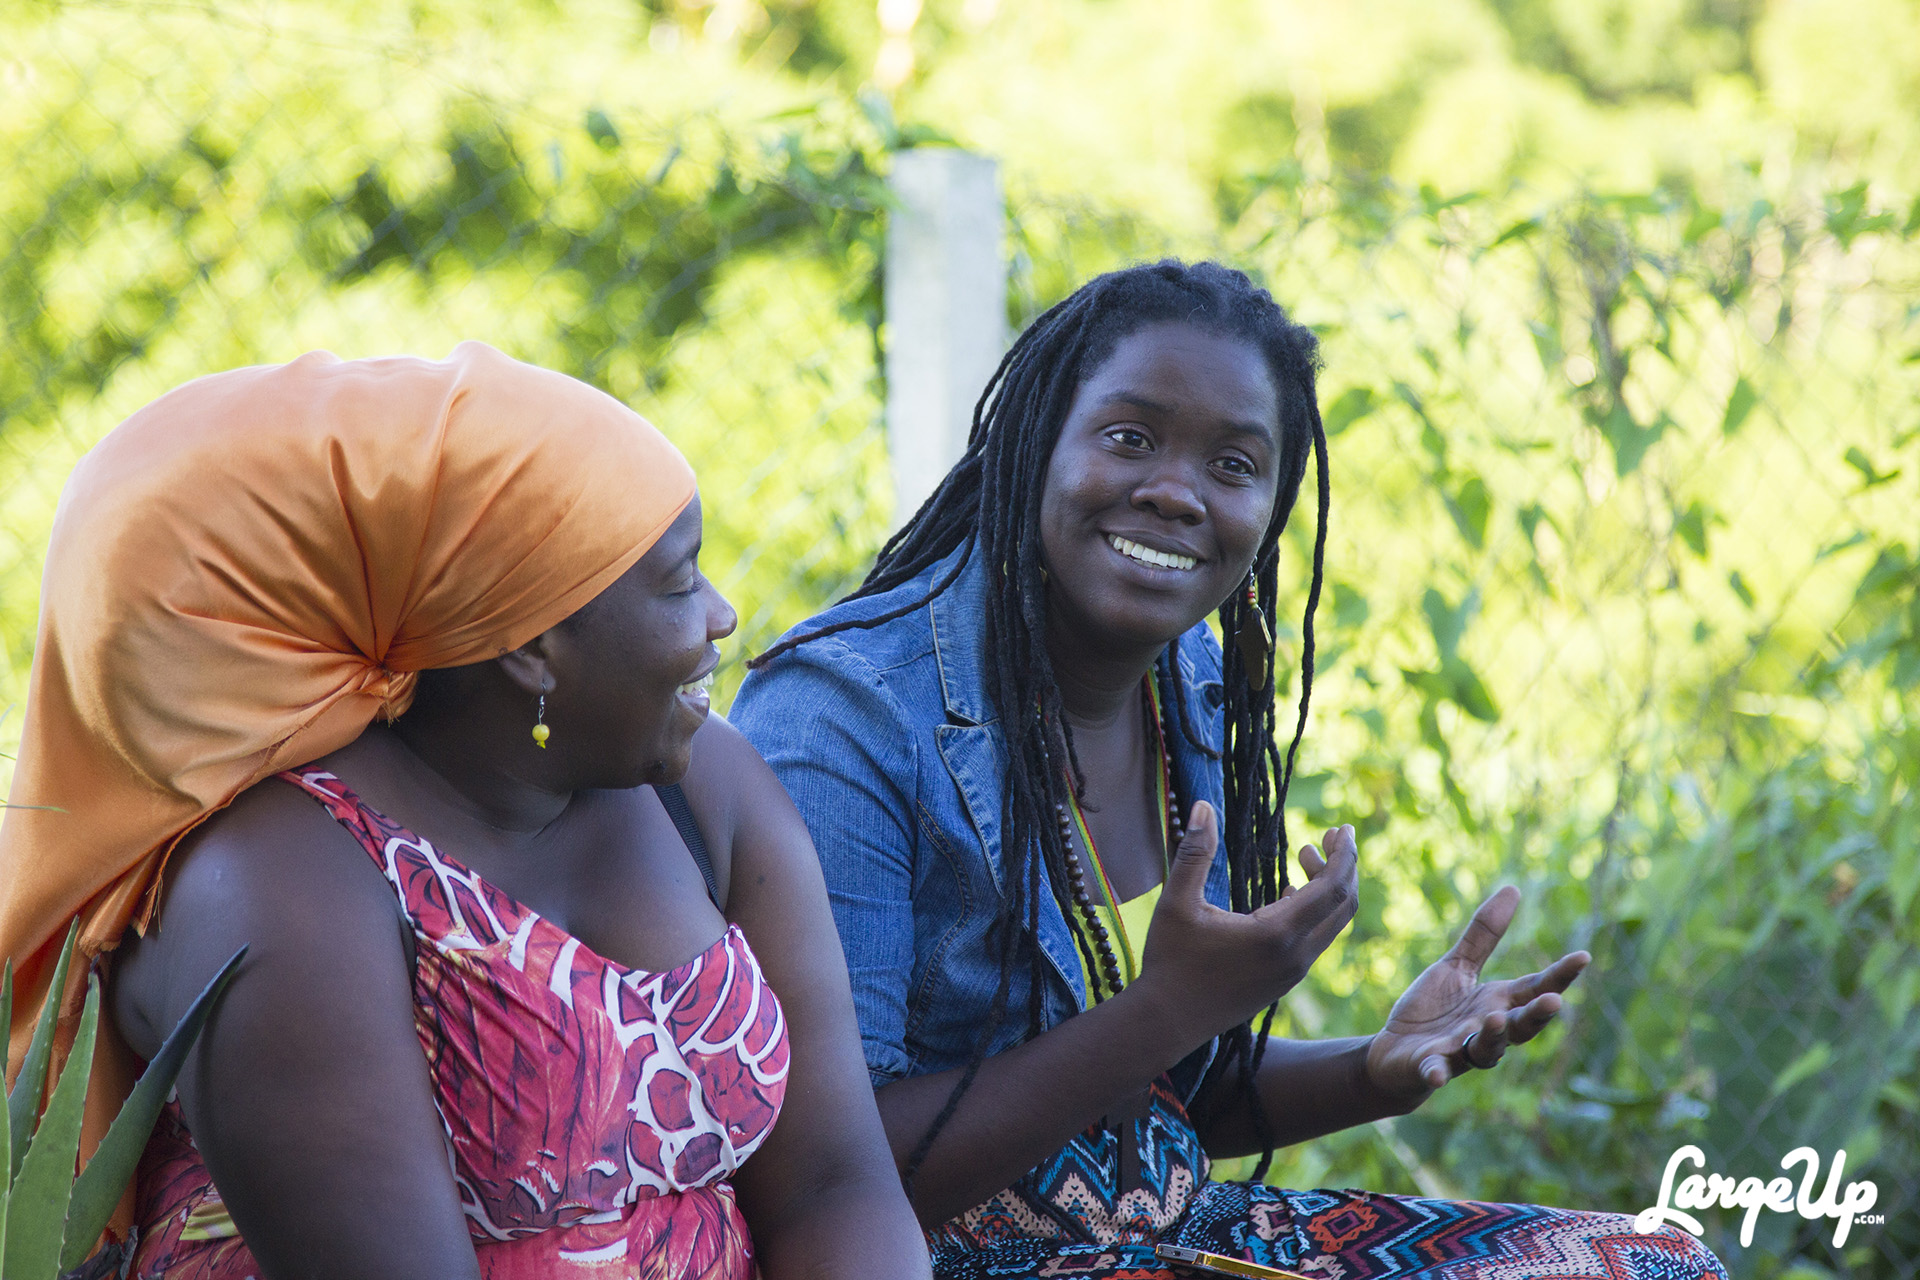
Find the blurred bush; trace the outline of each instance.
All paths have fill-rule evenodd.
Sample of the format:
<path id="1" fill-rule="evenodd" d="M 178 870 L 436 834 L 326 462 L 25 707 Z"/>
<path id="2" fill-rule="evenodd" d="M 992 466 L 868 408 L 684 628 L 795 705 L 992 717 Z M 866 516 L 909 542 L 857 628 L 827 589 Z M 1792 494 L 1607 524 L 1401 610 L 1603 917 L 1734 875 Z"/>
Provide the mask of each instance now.
<path id="1" fill-rule="evenodd" d="M 117 421 L 170 386 L 211 370 L 286 359 L 318 346 L 348 357 L 402 350 L 437 356 L 469 336 L 600 385 L 654 419 L 690 455 L 706 492 L 706 555 L 723 589 L 744 603 L 740 645 L 754 647 L 855 579 L 886 530 L 889 507 L 876 360 L 881 184 L 869 166 L 878 135 L 860 110 L 689 114 L 663 123 L 552 70 L 563 91 L 518 104 L 488 89 L 485 63 L 462 50 L 344 45 L 326 31 L 321 11 L 296 12 L 312 25 L 248 23 L 244 11 L 73 5 L 28 23 L 11 51 L 25 84 L 0 123 L 12 169 L 0 186 L 0 315 L 10 347 L 0 379 L 0 640 L 8 656 L 3 699 L 17 703 L 33 639 L 40 557 L 59 487 L 77 455 Z M 531 10 L 490 49 L 499 58 L 547 33 Z"/>
<path id="2" fill-rule="evenodd" d="M 306 351 L 441 353 L 469 336 L 596 382 L 661 423 L 702 476 L 708 569 L 743 611 L 719 705 L 748 653 L 855 582 L 892 522 L 880 411 L 880 272 L 888 151 L 955 132 L 1007 153 L 1016 325 L 1099 270 L 1164 253 L 1217 256 L 1249 269 L 1323 339 L 1334 502 L 1315 714 L 1293 800 L 1294 832 L 1352 819 L 1365 836 L 1367 882 L 1357 923 L 1285 1009 L 1299 1034 L 1364 1033 L 1501 880 L 1527 894 L 1495 971 L 1517 974 L 1576 946 L 1596 955 L 1559 1026 L 1500 1068 L 1452 1086 L 1416 1115 L 1282 1152 L 1274 1180 L 1640 1210 L 1675 1146 L 1701 1144 L 1713 1171 L 1767 1177 L 1802 1142 L 1878 1183 L 1885 1226 L 1858 1226 L 1836 1251 L 1829 1226 L 1766 1214 L 1750 1249 L 1717 1217 L 1710 1238 L 1737 1277 L 1920 1273 L 1920 878 L 1913 801 L 1920 652 L 1914 513 L 1920 476 L 1920 202 L 1886 185 L 1915 130 L 1896 112 L 1899 14 L 1877 3 L 1855 15 L 1876 46 L 1834 64 L 1813 20 L 1792 5 L 1620 6 L 1617 22 L 1540 4 L 1363 5 L 1287 26 L 1204 5 L 1121 76 L 1094 75 L 1131 35 L 1167 28 L 1165 6 L 1103 2 L 1096 41 L 1084 6 L 928 5 L 911 37 L 922 61 L 888 107 L 859 91 L 880 40 L 870 5 L 809 3 L 123 5 L 99 0 L 11 10 L 0 137 L 14 163 L 0 180 L 0 679 L 17 705 L 31 657 L 40 560 L 59 487 L 77 455 L 131 410 L 193 375 Z M 1531 116 L 1470 173 L 1480 193 L 1419 185 L 1463 146 L 1482 109 Z M 1817 163 L 1781 162 L 1766 132 L 1791 113 L 1828 148 Z M 1753 127 L 1766 158 L 1737 164 L 1713 148 Z M 1750 111 L 1734 88 L 1761 65 L 1778 95 Z M 1307 70 L 1283 87 L 1261 60 L 1280 48 Z M 1354 25 L 1405 37 L 1363 49 L 1334 37 Z M 1289 561 L 1303 583 L 1307 529 L 1295 522 Z"/>
<path id="3" fill-rule="evenodd" d="M 1317 181 L 1293 166 L 1241 182 L 1217 231 L 1199 238 L 1033 195 L 1018 210 L 1016 308 L 1028 315 L 1088 272 L 1151 253 L 1213 254 L 1247 267 L 1322 335 L 1334 499 L 1313 726 L 1293 800 L 1296 831 L 1354 820 L 1372 851 L 1356 925 L 1286 1007 L 1298 1034 L 1365 1034 L 1499 881 L 1518 882 L 1527 896 L 1496 970 L 1515 975 L 1580 946 L 1596 957 L 1562 1026 L 1491 1074 L 1448 1090 L 1414 1116 L 1284 1152 L 1272 1179 L 1637 1211 L 1652 1203 L 1670 1152 L 1696 1142 L 1713 1172 L 1772 1177 L 1788 1149 L 1847 1150 L 1846 1178 L 1876 1180 L 1885 1226 L 1857 1226 L 1835 1251 L 1831 1225 L 1771 1215 L 1742 1249 L 1735 1215 L 1712 1222 L 1712 1240 L 1736 1275 L 1909 1275 L 1920 1262 L 1920 882 L 1911 791 L 1920 745 L 1908 715 L 1920 677 L 1920 620 L 1912 547 L 1920 395 L 1920 207 L 1882 208 L 1862 184 L 1826 191 L 1768 189 L 1752 172 L 1740 199 L 1716 205 L 1679 183 L 1632 195 L 1441 195 L 1376 181 Z M 1304 584 L 1312 529 L 1298 518 L 1289 532 L 1295 576 Z"/>

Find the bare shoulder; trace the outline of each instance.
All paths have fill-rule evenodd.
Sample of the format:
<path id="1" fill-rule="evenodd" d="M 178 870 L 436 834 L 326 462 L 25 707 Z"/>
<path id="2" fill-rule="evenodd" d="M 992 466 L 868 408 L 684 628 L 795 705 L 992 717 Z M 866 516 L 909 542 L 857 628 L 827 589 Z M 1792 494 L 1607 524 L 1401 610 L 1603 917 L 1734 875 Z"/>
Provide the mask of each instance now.
<path id="1" fill-rule="evenodd" d="M 477 1276 L 419 1031 L 419 1009 L 406 954 L 404 913 L 372 859 L 315 799 L 282 782 L 267 779 L 193 834 L 177 853 L 154 927 L 129 945 L 113 979 L 116 1018 L 135 1052 L 151 1053 L 155 1027 L 170 1027 L 210 974 L 243 944 L 247 957 L 187 1059 L 176 1086 L 182 1117 L 225 1205 L 266 1275 Z"/>
<path id="2" fill-rule="evenodd" d="M 725 717 L 715 713 L 710 715 L 694 736 L 688 774 L 681 784 L 697 808 L 703 804 L 731 806 L 742 797 L 755 795 L 764 783 L 772 781 L 772 772 L 747 738 Z"/>
<path id="3" fill-rule="evenodd" d="M 776 776 L 749 740 L 724 717 L 713 713 L 695 735 L 689 769 L 682 786 L 703 832 L 713 847 L 715 869 L 726 901 L 735 859 L 756 857 L 770 844 L 781 844 L 779 837 L 806 833 L 798 814 Z"/>
<path id="4" fill-rule="evenodd" d="M 396 926 L 404 925 L 404 911 L 365 851 L 318 802 L 295 787 L 271 777 L 255 785 L 184 838 L 167 863 L 160 902 L 145 937 L 130 934 L 116 953 L 110 995 L 112 1014 L 131 1047 L 146 1057 L 158 1045 L 157 1029 L 171 1026 L 207 979 L 239 945 L 249 945 L 251 958 L 308 945 L 347 946 L 372 944 L 404 956 Z"/>

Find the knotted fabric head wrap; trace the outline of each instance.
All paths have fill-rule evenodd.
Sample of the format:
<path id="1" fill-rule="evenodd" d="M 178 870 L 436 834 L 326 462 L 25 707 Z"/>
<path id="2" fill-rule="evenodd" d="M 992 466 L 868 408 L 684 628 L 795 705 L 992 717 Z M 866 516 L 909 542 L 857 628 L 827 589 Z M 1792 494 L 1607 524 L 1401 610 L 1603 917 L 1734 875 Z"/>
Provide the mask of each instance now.
<path id="1" fill-rule="evenodd" d="M 476 663 L 519 647 L 581 607 L 638 560 L 692 500 L 696 481 L 685 459 L 654 427 L 612 398 L 572 378 L 517 362 L 480 343 L 464 343 L 443 363 L 403 357 L 344 362 L 327 353 L 205 377 L 168 393 L 110 432 L 74 469 L 57 508 L 45 570 L 23 739 L 0 837 L 0 953 L 13 960 L 16 989 L 9 1061 L 20 1063 L 70 920 L 81 918 L 81 950 L 61 999 L 60 1059 L 76 1028 L 90 959 L 151 920 L 166 859 L 182 836 L 262 778 L 350 744 L 376 716 L 405 711 L 419 670 Z M 132 1064 L 116 1036 L 104 1035 L 88 1101 L 87 1151 L 125 1098 Z"/>

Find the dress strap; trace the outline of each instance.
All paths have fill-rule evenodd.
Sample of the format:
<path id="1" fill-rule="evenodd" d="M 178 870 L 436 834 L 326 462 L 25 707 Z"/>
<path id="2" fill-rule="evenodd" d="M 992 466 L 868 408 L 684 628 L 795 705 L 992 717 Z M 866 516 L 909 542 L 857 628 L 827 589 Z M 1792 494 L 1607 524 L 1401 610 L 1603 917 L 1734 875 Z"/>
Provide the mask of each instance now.
<path id="1" fill-rule="evenodd" d="M 282 771 L 275 777 L 303 791 L 320 803 L 335 820 L 348 831 L 368 855 L 404 902 L 406 898 L 405 886 L 389 863 L 385 850 L 388 834 L 382 827 L 391 823 L 369 807 L 334 774 L 318 769 L 305 768 Z"/>
<path id="2" fill-rule="evenodd" d="M 654 787 L 662 804 L 687 847 L 704 880 L 709 897 L 717 908 L 721 906 L 717 880 L 705 841 L 680 784 L 661 784 Z"/>

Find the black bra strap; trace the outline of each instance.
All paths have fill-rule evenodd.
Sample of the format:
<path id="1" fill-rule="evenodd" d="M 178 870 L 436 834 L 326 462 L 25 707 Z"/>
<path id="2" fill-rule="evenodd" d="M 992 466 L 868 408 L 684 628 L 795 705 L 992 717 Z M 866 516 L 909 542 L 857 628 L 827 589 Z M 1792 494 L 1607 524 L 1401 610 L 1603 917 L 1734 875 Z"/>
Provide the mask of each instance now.
<path id="1" fill-rule="evenodd" d="M 687 847 L 705 882 L 710 899 L 719 907 L 720 897 L 716 878 L 705 842 L 680 784 L 666 784 L 653 787 Z"/>

